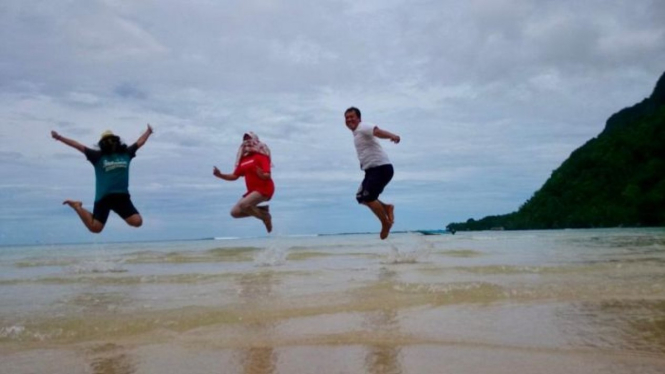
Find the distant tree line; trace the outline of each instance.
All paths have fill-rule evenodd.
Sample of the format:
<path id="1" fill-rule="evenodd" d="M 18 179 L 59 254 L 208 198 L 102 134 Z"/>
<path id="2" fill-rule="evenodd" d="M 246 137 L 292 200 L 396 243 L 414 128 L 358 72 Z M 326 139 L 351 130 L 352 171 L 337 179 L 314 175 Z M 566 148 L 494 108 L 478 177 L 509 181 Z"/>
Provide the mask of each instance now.
<path id="1" fill-rule="evenodd" d="M 499 228 L 508 230 L 519 229 L 536 229 L 659 226 L 665 226 L 665 72 L 658 81 L 652 95 L 638 104 L 620 111 L 609 118 L 602 133 L 576 150 L 552 174 L 542 187 L 515 212 L 504 215 L 488 216 L 478 220 L 470 219 L 462 223 L 452 223 L 447 226 L 447 230 L 484 230 Z"/>

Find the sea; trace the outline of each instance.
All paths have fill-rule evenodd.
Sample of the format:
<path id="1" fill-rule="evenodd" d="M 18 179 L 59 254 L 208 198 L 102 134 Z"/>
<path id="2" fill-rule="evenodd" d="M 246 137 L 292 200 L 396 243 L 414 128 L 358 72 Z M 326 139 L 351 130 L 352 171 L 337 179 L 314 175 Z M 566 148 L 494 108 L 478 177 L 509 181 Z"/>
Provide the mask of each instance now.
<path id="1" fill-rule="evenodd" d="M 459 232 L 452 234 L 395 233 L 382 242 L 376 234 L 325 235 L 130 243 L 54 244 L 0 247 L 0 373 L 100 374 L 213 373 L 487 373 L 586 374 L 665 373 L 665 228 Z"/>

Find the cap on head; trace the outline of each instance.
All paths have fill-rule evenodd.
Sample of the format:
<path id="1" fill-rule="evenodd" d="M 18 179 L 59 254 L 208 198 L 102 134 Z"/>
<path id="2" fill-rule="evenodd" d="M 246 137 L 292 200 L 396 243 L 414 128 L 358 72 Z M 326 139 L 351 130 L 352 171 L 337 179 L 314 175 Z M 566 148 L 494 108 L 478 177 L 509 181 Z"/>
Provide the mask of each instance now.
<path id="1" fill-rule="evenodd" d="M 115 136 L 111 130 L 105 130 L 101 135 L 100 140 L 102 140 L 109 137 L 115 137 Z"/>

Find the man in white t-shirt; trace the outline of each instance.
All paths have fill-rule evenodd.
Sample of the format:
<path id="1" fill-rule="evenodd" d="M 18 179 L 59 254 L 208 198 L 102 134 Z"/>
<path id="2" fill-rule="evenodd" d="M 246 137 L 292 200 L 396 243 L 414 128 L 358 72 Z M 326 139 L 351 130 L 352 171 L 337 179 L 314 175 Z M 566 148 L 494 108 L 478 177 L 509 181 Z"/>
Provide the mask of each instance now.
<path id="1" fill-rule="evenodd" d="M 381 202 L 378 198 L 392 178 L 394 173 L 393 166 L 376 138 L 387 139 L 395 143 L 400 143 L 400 137 L 375 125 L 361 122 L 361 113 L 358 108 L 352 107 L 345 111 L 345 124 L 353 133 L 355 146 L 360 163 L 361 169 L 365 171 L 365 176 L 356 195 L 357 201 L 361 204 L 367 205 L 380 221 L 382 226 L 380 236 L 381 240 L 387 238 L 394 221 L 394 205 Z"/>

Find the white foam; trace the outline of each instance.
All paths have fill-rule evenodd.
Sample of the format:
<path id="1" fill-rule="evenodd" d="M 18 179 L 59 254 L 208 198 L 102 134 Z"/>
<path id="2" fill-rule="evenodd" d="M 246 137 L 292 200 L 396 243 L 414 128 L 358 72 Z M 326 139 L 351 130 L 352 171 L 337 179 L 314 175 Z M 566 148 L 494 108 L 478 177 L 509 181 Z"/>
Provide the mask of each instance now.
<path id="1" fill-rule="evenodd" d="M 416 237 L 417 239 L 415 243 L 400 243 L 401 250 L 396 243 L 388 239 L 387 241 L 391 248 L 385 263 L 397 264 L 404 263 L 416 263 L 425 259 L 429 256 L 433 249 L 433 245 L 421 237 Z"/>
<path id="2" fill-rule="evenodd" d="M 12 326 L 4 327 L 0 328 L 0 338 L 6 338 L 15 339 L 21 337 L 25 330 L 24 326 L 17 325 L 19 326 Z"/>
<path id="3" fill-rule="evenodd" d="M 21 325 L 16 325 L 0 328 L 0 338 L 13 340 L 18 341 L 24 341 L 28 340 L 45 341 L 57 338 L 63 335 L 63 329 L 59 328 L 47 333 L 32 331 Z"/>
<path id="4" fill-rule="evenodd" d="M 122 267 L 122 262 L 114 260 L 108 259 L 94 259 L 92 260 L 84 261 L 78 264 L 72 265 L 68 267 L 68 271 L 72 273 L 78 274 L 95 273 L 117 273 L 126 272 L 127 270 Z"/>
<path id="5" fill-rule="evenodd" d="M 256 266 L 267 267 L 278 266 L 286 262 L 286 258 L 288 254 L 288 250 L 283 246 L 276 243 L 269 246 L 262 250 L 258 251 L 254 258 L 254 262 Z"/>

